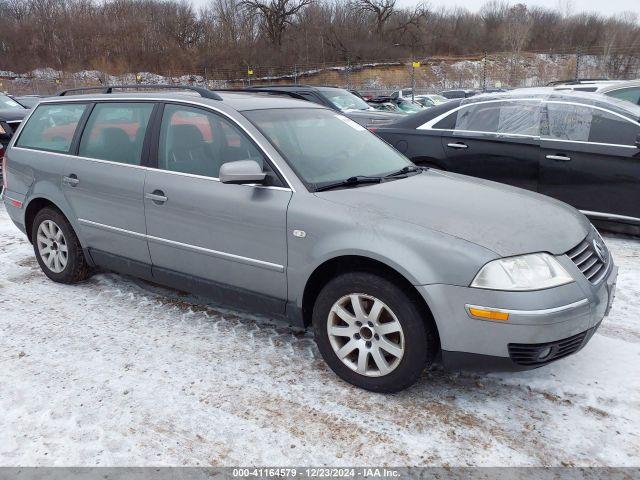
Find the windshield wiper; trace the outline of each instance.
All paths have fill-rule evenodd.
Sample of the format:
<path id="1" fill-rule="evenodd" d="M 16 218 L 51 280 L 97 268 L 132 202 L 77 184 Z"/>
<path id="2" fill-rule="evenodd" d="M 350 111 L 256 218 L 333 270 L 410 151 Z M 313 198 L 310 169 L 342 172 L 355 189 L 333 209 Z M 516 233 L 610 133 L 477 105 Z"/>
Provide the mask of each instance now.
<path id="1" fill-rule="evenodd" d="M 416 166 L 414 165 L 409 165 L 411 166 L 406 166 L 399 170 L 386 175 L 385 174 L 385 178 L 398 176 L 407 174 L 412 172 L 416 172 L 423 171 L 423 167 Z"/>
<path id="2" fill-rule="evenodd" d="M 315 191 L 318 192 L 343 187 L 349 187 L 364 184 L 380 183 L 383 179 L 383 177 L 354 176 L 338 182 L 332 183 L 315 188 Z"/>

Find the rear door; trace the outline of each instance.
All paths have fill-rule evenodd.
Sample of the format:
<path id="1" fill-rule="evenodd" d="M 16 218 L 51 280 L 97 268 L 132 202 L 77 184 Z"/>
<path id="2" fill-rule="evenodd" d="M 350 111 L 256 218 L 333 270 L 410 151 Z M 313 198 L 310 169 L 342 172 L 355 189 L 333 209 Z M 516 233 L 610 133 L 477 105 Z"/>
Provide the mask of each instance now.
<path id="1" fill-rule="evenodd" d="M 233 121 L 208 109 L 178 104 L 165 104 L 154 158 L 157 162 L 157 169 L 150 169 L 145 186 L 146 219 L 154 278 L 171 285 L 177 283 L 227 304 L 246 306 L 265 312 L 284 313 L 286 294 L 286 212 L 292 192 L 276 175 L 262 152 L 243 130 Z M 222 184 L 218 178 L 222 163 L 248 159 L 257 161 L 267 173 L 267 186 Z"/>
<path id="2" fill-rule="evenodd" d="M 434 125 L 433 129 L 443 129 L 442 146 L 447 158 L 447 168 L 456 172 L 500 182 L 535 191 L 538 187 L 540 108 L 541 100 L 513 100 L 511 101 L 498 101 L 476 102 L 466 105 Z"/>
<path id="3" fill-rule="evenodd" d="M 640 150 L 634 144 L 640 130 L 640 124 L 621 115 L 599 107 L 560 101 L 547 101 L 545 105 L 541 148 L 540 192 L 566 202 L 583 211 L 591 212 L 591 216 L 605 218 L 612 215 L 620 215 L 640 219 Z"/>
<path id="4" fill-rule="evenodd" d="M 143 197 L 146 168 L 142 163 L 144 142 L 148 124 L 155 106 L 152 102 L 115 102 L 96 103 L 91 110 L 81 135 L 77 149 L 77 156 L 69 158 L 66 164 L 62 187 L 79 225 L 82 235 L 96 262 L 108 267 L 121 268 L 123 264 L 134 273 L 144 275 L 150 272 L 150 257 L 147 244 Z"/>

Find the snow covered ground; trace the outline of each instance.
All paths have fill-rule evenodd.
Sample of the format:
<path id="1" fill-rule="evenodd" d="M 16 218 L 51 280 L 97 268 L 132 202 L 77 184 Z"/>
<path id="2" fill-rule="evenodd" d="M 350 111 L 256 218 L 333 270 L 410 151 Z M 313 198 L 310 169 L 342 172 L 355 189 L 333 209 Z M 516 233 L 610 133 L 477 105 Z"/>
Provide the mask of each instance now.
<path id="1" fill-rule="evenodd" d="M 447 373 L 436 367 L 409 390 L 392 396 L 369 393 L 343 383 L 323 364 L 310 335 L 255 319 L 247 315 L 200 305 L 176 292 L 145 289 L 133 280 L 113 274 L 100 274 L 78 286 L 52 284 L 40 271 L 27 241 L 10 222 L 4 208 L 0 206 L 0 465 L 109 465 L 451 465 L 591 465 L 640 466 L 640 241 L 622 237 L 606 237 L 620 268 L 616 305 L 590 343 L 578 355 L 527 373 L 482 375 Z"/>

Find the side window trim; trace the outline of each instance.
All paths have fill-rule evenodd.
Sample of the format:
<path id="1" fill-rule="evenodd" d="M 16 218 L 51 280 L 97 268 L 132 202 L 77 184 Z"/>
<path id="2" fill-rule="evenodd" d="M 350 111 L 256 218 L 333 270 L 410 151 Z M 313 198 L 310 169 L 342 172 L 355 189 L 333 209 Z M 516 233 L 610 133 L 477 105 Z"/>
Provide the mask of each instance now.
<path id="1" fill-rule="evenodd" d="M 141 161 L 141 165 L 146 167 L 158 169 L 158 148 L 161 123 L 165 104 L 162 102 L 157 102 L 154 107 L 147 128 L 143 144 L 142 156 Z"/>
<path id="2" fill-rule="evenodd" d="M 636 122 L 629 118 L 623 115 L 605 108 L 594 105 L 583 104 L 578 102 L 574 102 L 555 100 L 544 100 L 543 103 L 545 119 L 548 129 L 548 115 L 547 104 L 557 104 L 570 105 L 593 109 L 602 111 L 611 115 L 619 117 L 637 127 L 640 128 L 640 123 Z M 558 139 L 549 138 L 543 135 L 541 140 L 569 143 L 589 144 L 593 145 L 622 147 L 631 148 L 638 148 L 634 145 L 603 143 L 580 140 Z M 549 134 L 547 130 L 547 135 Z"/>
<path id="3" fill-rule="evenodd" d="M 215 115 L 227 121 L 239 131 L 257 150 L 263 157 L 277 178 L 281 185 L 277 186 L 251 185 L 256 187 L 294 191 L 270 157 L 264 150 L 245 129 L 232 118 L 223 112 L 198 105 L 191 104 L 187 104 L 177 101 L 167 101 L 162 103 L 161 107 L 158 111 L 157 117 L 154 121 L 152 143 L 150 149 L 150 158 L 149 167 L 159 170 L 168 174 L 180 175 L 219 181 L 218 177 L 205 176 L 183 172 L 178 172 L 159 168 L 159 152 L 160 134 L 165 107 L 169 105 L 174 106 L 179 106 L 201 110 L 206 113 Z"/>
<path id="4" fill-rule="evenodd" d="M 73 137 L 70 150 L 69 150 L 68 154 L 74 156 L 78 156 L 80 141 L 84 132 L 90 115 L 94 108 L 97 103 L 93 102 L 88 104 L 79 122 Z"/>

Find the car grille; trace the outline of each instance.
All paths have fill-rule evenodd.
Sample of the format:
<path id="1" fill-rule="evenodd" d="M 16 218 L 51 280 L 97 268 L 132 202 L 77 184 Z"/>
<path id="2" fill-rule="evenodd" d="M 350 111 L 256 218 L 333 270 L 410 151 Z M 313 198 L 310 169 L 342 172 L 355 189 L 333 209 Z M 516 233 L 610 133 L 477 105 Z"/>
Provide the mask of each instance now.
<path id="1" fill-rule="evenodd" d="M 524 366 L 541 366 L 575 353 L 583 347 L 589 340 L 598 328 L 599 324 L 590 329 L 568 338 L 559 341 L 537 344 L 508 344 L 509 356 L 514 363 Z M 548 350 L 550 352 L 542 358 L 539 357 Z"/>
<path id="2" fill-rule="evenodd" d="M 597 232 L 594 229 L 588 237 L 578 245 L 566 253 L 590 282 L 595 285 L 601 281 L 606 274 L 610 257 L 608 249 Z"/>

